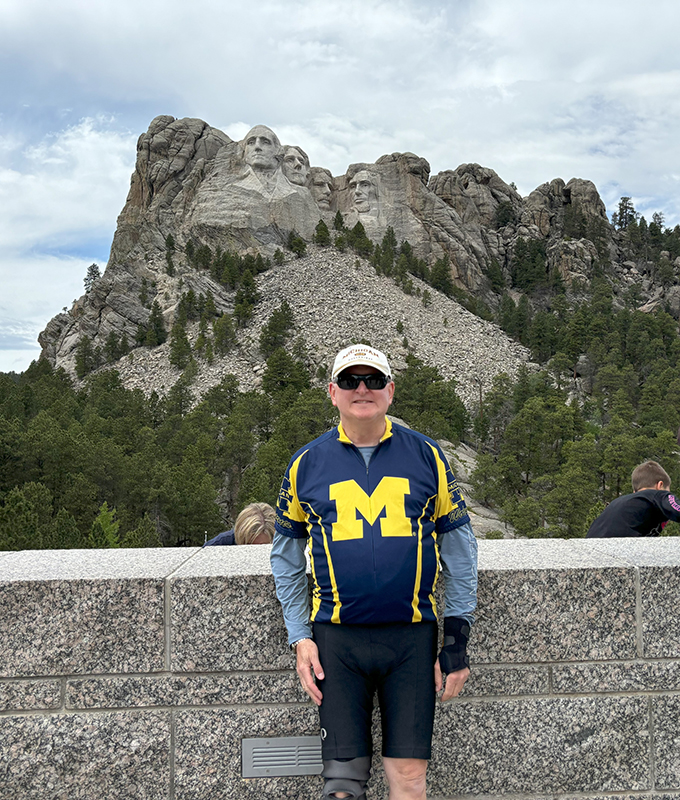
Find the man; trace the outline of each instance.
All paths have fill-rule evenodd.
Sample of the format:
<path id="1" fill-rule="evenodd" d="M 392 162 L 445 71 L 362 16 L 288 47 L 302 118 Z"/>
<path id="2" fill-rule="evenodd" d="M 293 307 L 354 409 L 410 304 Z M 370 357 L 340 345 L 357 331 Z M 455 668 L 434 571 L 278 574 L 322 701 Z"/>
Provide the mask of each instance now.
<path id="1" fill-rule="evenodd" d="M 245 171 L 232 185 L 253 191 L 264 196 L 269 201 L 290 195 L 294 190 L 290 183 L 284 176 L 281 169 L 281 163 L 283 155 L 283 149 L 277 136 L 271 129 L 263 125 L 257 125 L 250 130 L 239 144 L 239 153 L 246 166 Z"/>
<path id="2" fill-rule="evenodd" d="M 370 730 L 374 693 L 378 692 L 383 730 L 383 760 L 392 800 L 424 800 L 427 761 L 430 757 L 435 695 L 443 686 L 442 672 L 447 675 L 443 701 L 459 694 L 469 674 L 466 645 L 476 603 L 477 547 L 462 496 L 441 450 L 434 441 L 385 418 L 395 390 L 385 354 L 365 345 L 353 345 L 340 352 L 335 360 L 328 392 L 340 415 L 340 425 L 295 453 L 288 467 L 279 498 L 272 556 L 272 568 L 302 686 L 320 709 L 325 797 L 364 798 L 372 751 Z M 440 567 L 445 576 L 445 645 L 437 659 L 437 632 L 434 588 Z M 311 615 L 309 609 L 304 548 L 309 543 L 313 582 Z"/>
<path id="3" fill-rule="evenodd" d="M 241 144 L 244 162 L 252 169 L 259 173 L 273 173 L 279 168 L 280 164 L 281 147 L 279 139 L 271 129 L 263 125 L 257 125 L 248 132 Z"/>
<path id="4" fill-rule="evenodd" d="M 591 525 L 586 538 L 642 537 L 659 535 L 669 520 L 680 521 L 680 504 L 670 491 L 671 479 L 664 469 L 655 461 L 648 461 L 637 466 L 632 473 L 632 483 L 633 493 L 621 496 L 612 501 Z"/>

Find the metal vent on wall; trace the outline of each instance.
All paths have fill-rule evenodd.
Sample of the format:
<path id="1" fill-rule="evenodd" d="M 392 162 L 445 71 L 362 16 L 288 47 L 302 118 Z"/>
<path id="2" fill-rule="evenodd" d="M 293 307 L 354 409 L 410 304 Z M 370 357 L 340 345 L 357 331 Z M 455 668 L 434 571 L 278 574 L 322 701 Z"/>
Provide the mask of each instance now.
<path id="1" fill-rule="evenodd" d="M 322 770 L 321 740 L 319 736 L 304 736 L 300 737 L 258 738 L 242 739 L 242 778 L 308 775 L 320 774 Z"/>

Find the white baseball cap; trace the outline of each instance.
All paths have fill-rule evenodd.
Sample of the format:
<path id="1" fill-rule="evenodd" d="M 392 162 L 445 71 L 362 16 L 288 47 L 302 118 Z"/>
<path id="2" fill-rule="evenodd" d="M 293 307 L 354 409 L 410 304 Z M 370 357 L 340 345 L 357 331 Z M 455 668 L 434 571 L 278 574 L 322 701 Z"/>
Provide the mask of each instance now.
<path id="1" fill-rule="evenodd" d="M 380 351 L 369 346 L 361 344 L 356 344 L 348 347 L 339 352 L 336 357 L 333 365 L 331 379 L 333 380 L 342 372 L 349 367 L 357 365 L 364 365 L 375 368 L 391 379 L 391 370 L 386 356 Z"/>

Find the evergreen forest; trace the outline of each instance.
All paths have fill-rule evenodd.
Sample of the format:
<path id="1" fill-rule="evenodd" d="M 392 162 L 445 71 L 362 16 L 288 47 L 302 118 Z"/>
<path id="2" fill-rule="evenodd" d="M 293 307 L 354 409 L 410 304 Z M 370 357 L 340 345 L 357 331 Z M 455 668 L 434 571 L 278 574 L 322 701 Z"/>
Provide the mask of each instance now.
<path id="1" fill-rule="evenodd" d="M 62 548 L 194 546 L 232 525 L 240 508 L 252 501 L 275 502 L 284 470 L 294 451 L 337 422 L 325 389 L 326 373 L 310 374 L 305 367 L 305 342 L 295 335 L 294 312 L 284 301 L 263 328 L 258 346 L 267 363 L 261 390 L 242 392 L 234 375 L 227 375 L 197 402 L 192 385 L 198 359 L 209 360 L 236 345 L 235 329 L 249 325 L 258 297 L 254 276 L 272 265 L 264 259 L 238 256 L 189 241 L 183 256 L 194 269 L 204 269 L 235 294 L 234 315 L 217 313 L 212 297 L 184 295 L 173 331 L 166 332 L 149 293 L 150 323 L 137 334 L 136 346 L 155 347 L 170 336 L 170 360 L 182 373 L 165 397 L 124 388 L 116 371 L 106 366 L 129 351 L 128 341 L 111 340 L 101 352 L 82 339 L 77 361 L 78 387 L 65 372 L 40 359 L 20 375 L 0 372 L 0 550 Z M 456 393 L 454 384 L 411 354 L 397 379 L 393 414 L 433 438 L 468 442 L 480 452 L 471 485 L 478 500 L 501 511 L 501 516 L 522 537 L 581 537 L 608 501 L 629 490 L 633 466 L 649 458 L 661 462 L 677 487 L 680 476 L 677 435 L 680 424 L 680 339 L 677 320 L 662 308 L 650 313 L 640 312 L 637 286 L 616 295 L 603 257 L 588 285 L 566 286 L 548 269 L 544 245 L 519 239 L 509 270 L 490 263 L 487 276 L 497 302 L 488 305 L 453 285 L 448 264 L 443 258 L 430 267 L 416 258 L 408 242 L 398 243 L 390 228 L 381 243 L 370 242 L 360 224 L 347 231 L 339 214 L 331 232 L 323 222 L 316 229 L 315 244 L 354 252 L 426 305 L 436 301 L 437 291 L 452 297 L 483 318 L 495 320 L 509 335 L 529 347 L 539 370 L 522 369 L 514 380 L 500 373 L 490 386 L 479 385 L 479 403 L 467 412 Z M 660 214 L 649 224 L 635 213 L 629 198 L 623 198 L 613 221 L 632 258 L 646 262 L 655 281 L 666 286 L 680 282 L 672 263 L 680 253 L 680 228 L 665 228 Z M 589 236 L 601 251 L 601 231 L 590 231 L 575 210 L 565 222 L 565 236 Z M 287 246 L 297 257 L 304 255 L 305 242 L 292 230 Z M 174 272 L 179 254 L 168 236 L 166 260 L 169 275 Z M 186 326 L 198 323 L 199 337 L 190 345 Z M 680 527 L 672 522 L 663 533 L 677 536 Z M 99 277 L 90 269 L 85 288 Z M 420 291 L 416 277 L 431 288 Z"/>

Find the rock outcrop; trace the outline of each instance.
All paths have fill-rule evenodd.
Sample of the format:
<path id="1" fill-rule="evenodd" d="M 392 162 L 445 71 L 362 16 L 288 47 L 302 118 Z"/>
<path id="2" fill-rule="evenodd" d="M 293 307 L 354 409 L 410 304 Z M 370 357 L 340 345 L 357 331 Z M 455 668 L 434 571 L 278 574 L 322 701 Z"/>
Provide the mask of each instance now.
<path id="1" fill-rule="evenodd" d="M 138 139 L 136 164 L 128 197 L 120 214 L 105 275 L 68 311 L 53 318 L 38 338 L 49 361 L 74 372 L 77 343 L 85 336 L 102 349 L 112 333 L 133 343 L 138 328 L 148 325 L 152 300 L 157 302 L 169 331 L 181 293 L 191 288 L 198 294 L 212 292 L 218 311 L 233 309 L 233 296 L 207 274 L 188 267 L 184 254 L 187 243 L 269 257 L 284 247 L 292 230 L 309 243 L 320 219 L 330 227 L 338 211 L 349 229 L 360 222 L 370 238 L 378 243 L 391 227 L 398 242 L 408 240 L 417 256 L 432 265 L 439 259 L 447 258 L 455 284 L 493 306 L 499 302 L 487 274 L 491 268 L 505 276 L 508 287 L 513 257 L 519 238 L 545 241 L 547 268 L 559 274 L 567 286 L 588 283 L 597 269 L 612 273 L 624 287 L 636 281 L 635 266 L 625 267 L 620 237 L 607 220 L 605 206 L 590 180 L 551 180 L 523 198 L 491 169 L 469 163 L 431 177 L 428 161 L 412 153 L 385 154 L 374 163 L 352 163 L 344 175 L 334 177 L 324 167 L 312 166 L 300 145 L 283 145 L 271 129 L 258 124 L 239 143 L 199 119 L 154 118 L 147 132 Z M 656 298 L 652 279 L 643 284 L 643 300 L 669 303 L 680 312 L 680 301 L 671 291 Z M 308 268 L 320 271 L 309 279 L 332 280 L 333 264 L 319 251 Z M 178 269 L 166 269 L 171 240 Z M 307 300 L 317 315 L 325 313 L 312 297 Z M 499 341 L 505 337 L 498 329 L 494 335 Z"/>
<path id="2" fill-rule="evenodd" d="M 377 274 L 370 264 L 348 253 L 311 246 L 307 255 L 300 259 L 289 257 L 284 263 L 257 276 L 256 281 L 261 298 L 255 309 L 255 315 L 249 326 L 237 331 L 238 343 L 232 351 L 209 364 L 200 359 L 192 390 L 198 398 L 229 373 L 234 374 L 243 389 L 259 387 L 266 364 L 258 345 L 261 329 L 285 299 L 294 311 L 295 331 L 290 340 L 301 337 L 305 344 L 305 357 L 310 373 L 323 375 L 318 381 L 324 386 L 336 351 L 352 342 L 367 339 L 388 354 L 393 368 L 398 372 L 406 367 L 406 357 L 409 353 L 438 368 L 443 377 L 456 380 L 458 394 L 470 408 L 479 396 L 479 383 L 490 388 L 493 376 L 503 371 L 514 376 L 519 366 L 529 362 L 529 353 L 524 347 L 508 338 L 496 325 L 473 315 L 452 299 L 433 291 L 437 299 L 426 307 L 416 294 L 407 295 L 389 278 Z M 169 346 L 168 342 L 156 348 L 141 347 L 114 364 L 126 386 L 163 394 L 176 382 L 181 373 L 169 363 Z M 199 334 L 196 322 L 187 332 L 193 343 Z M 428 286 L 415 278 L 416 288 L 423 292 Z"/>

